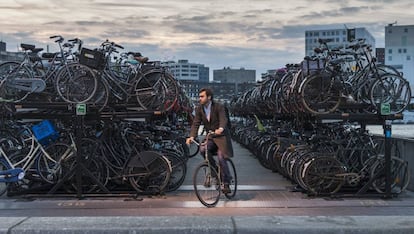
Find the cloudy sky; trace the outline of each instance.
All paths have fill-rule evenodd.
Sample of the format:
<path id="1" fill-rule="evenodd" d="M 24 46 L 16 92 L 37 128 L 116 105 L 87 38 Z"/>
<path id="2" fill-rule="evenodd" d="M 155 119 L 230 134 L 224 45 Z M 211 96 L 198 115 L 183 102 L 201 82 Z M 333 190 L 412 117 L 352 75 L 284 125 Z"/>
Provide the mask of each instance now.
<path id="1" fill-rule="evenodd" d="M 414 25 L 414 5 L 411 0 L 320 0 L 316 1 L 296 0 L 292 1 L 272 0 L 157 0 L 153 1 L 135 0 L 0 0 L 0 40 L 7 42 L 7 51 L 16 51 L 20 43 L 32 43 L 40 47 L 49 46 L 51 50 L 56 50 L 53 41 L 48 38 L 52 35 L 62 35 L 65 39 L 78 38 L 83 39 L 85 47 L 96 48 L 105 38 L 124 46 L 126 51 L 138 51 L 154 60 L 172 60 L 187 59 L 191 62 L 204 64 L 212 70 L 227 67 L 252 69 L 256 70 L 257 78 L 266 70 L 281 67 L 288 63 L 300 62 L 304 55 L 304 42 L 305 30 L 329 29 L 364 27 L 372 33 L 376 40 L 376 47 L 384 47 L 384 27 L 388 24 L 397 21 L 397 25 Z"/>

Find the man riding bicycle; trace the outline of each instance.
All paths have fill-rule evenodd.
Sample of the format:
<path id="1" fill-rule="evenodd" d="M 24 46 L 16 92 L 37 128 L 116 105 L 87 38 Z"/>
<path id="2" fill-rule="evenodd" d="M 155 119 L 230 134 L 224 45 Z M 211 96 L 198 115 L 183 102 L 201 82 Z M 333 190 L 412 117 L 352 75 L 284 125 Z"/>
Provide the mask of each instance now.
<path id="1" fill-rule="evenodd" d="M 230 134 L 230 129 L 228 129 L 229 117 L 223 104 L 213 101 L 213 94 L 211 89 L 204 88 L 199 91 L 199 98 L 200 106 L 197 107 L 195 111 L 195 116 L 191 128 L 190 137 L 186 139 L 186 143 L 190 144 L 193 139 L 197 136 L 199 126 L 203 123 L 206 132 L 214 131 L 216 137 L 208 139 L 207 146 L 209 162 L 214 162 L 213 155 L 217 154 L 219 163 L 221 168 L 221 176 L 224 186 L 223 193 L 232 193 L 229 186 L 231 178 L 228 166 L 225 159 L 228 157 L 233 157 L 233 151 Z M 199 151 L 203 156 L 205 153 L 205 149 L 203 146 Z M 215 163 L 212 163 L 212 164 L 218 172 Z"/>

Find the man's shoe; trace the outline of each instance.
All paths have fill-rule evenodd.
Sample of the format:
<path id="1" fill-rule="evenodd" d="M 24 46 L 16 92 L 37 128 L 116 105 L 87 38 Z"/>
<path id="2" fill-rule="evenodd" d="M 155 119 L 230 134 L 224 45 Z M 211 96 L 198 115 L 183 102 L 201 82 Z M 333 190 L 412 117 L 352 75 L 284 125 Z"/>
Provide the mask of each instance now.
<path id="1" fill-rule="evenodd" d="M 223 187 L 222 191 L 224 194 L 228 194 L 231 193 L 231 188 L 230 190 L 229 184 L 225 183 Z"/>

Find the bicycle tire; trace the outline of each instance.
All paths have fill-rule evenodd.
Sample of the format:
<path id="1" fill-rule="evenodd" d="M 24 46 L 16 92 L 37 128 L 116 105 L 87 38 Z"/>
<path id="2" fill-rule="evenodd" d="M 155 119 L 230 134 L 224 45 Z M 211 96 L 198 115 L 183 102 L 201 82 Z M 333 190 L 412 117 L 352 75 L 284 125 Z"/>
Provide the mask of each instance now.
<path id="1" fill-rule="evenodd" d="M 39 154 L 36 160 L 36 170 L 42 180 L 47 183 L 52 184 L 56 183 L 62 176 L 62 167 L 60 164 L 60 159 L 64 152 L 65 152 L 71 147 L 64 143 L 57 142 L 46 147 L 45 150 L 49 155 L 50 159 L 43 154 Z"/>
<path id="2" fill-rule="evenodd" d="M 132 187 L 139 193 L 162 193 L 168 184 L 171 174 L 172 169 L 171 168 L 170 162 L 166 157 L 159 153 L 154 151 L 144 151 L 139 153 L 139 155 L 135 156 L 128 162 L 128 171 L 127 169 L 129 181 Z"/>
<path id="3" fill-rule="evenodd" d="M 100 113 L 105 107 L 107 107 L 109 101 L 109 97 L 110 91 L 108 86 L 108 82 L 104 79 L 100 78 L 102 79 L 98 79 L 97 88 L 96 92 L 95 93 L 92 98 L 87 102 L 92 104 L 91 105 L 97 108 Z"/>
<path id="4" fill-rule="evenodd" d="M 200 146 L 198 141 L 196 140 L 198 139 L 193 139 L 198 142 L 197 143 L 197 144 L 194 142 L 189 143 L 191 144 L 186 144 L 186 146 L 188 149 L 188 157 L 191 158 L 195 156 L 199 153 L 200 149 Z"/>
<path id="5" fill-rule="evenodd" d="M 305 165 L 303 174 L 303 181 L 311 194 L 317 195 L 322 194 L 333 194 L 340 190 L 345 181 L 343 177 L 337 176 L 337 175 L 345 173 L 345 170 L 341 164 L 338 160 L 332 157 L 326 156 L 320 156 L 314 158 L 310 161 L 308 165 Z"/>
<path id="6" fill-rule="evenodd" d="M 20 90 L 17 88 L 13 88 L 13 80 L 21 78 L 33 78 L 33 73 L 25 66 L 19 67 L 22 63 L 14 62 L 7 62 L 0 64 L 0 98 L 1 98 L 9 102 L 19 102 L 25 99 L 31 92 L 27 91 Z"/>
<path id="7" fill-rule="evenodd" d="M 336 82 L 333 77 L 326 77 L 321 74 L 315 74 L 305 79 L 301 85 L 300 90 L 300 98 L 304 108 L 309 112 L 316 115 L 321 114 L 326 114 L 334 112 L 339 106 L 341 101 L 340 88 L 334 87 Z"/>
<path id="8" fill-rule="evenodd" d="M 172 170 L 170 178 L 168 183 L 165 189 L 166 192 L 169 192 L 177 190 L 183 183 L 185 179 L 187 168 L 186 160 L 182 157 L 177 154 L 170 152 L 163 151 L 163 152 L 170 161 Z"/>
<path id="9" fill-rule="evenodd" d="M 410 86 L 407 80 L 398 75 L 386 73 L 373 83 L 370 90 L 370 96 L 371 104 L 379 108 L 381 104 L 386 103 L 390 104 L 391 115 L 392 114 L 402 113 L 410 103 L 411 99 L 411 91 Z"/>
<path id="10" fill-rule="evenodd" d="M 221 183 L 220 178 L 212 175 L 217 175 L 217 171 L 213 168 L 208 166 L 208 164 L 204 162 L 197 167 L 193 175 L 193 184 L 195 193 L 199 201 L 205 206 L 209 208 L 216 206 L 219 200 L 221 193 Z"/>
<path id="11" fill-rule="evenodd" d="M 156 70 L 151 70 L 142 75 L 137 81 L 135 85 L 135 92 L 137 100 L 141 107 L 147 110 L 168 111 L 176 104 L 178 95 L 177 88 L 176 84 L 174 84 L 175 80 L 169 74 L 158 69 L 154 69 Z"/>
<path id="12" fill-rule="evenodd" d="M 77 63 L 73 63 L 64 66 L 59 70 L 56 76 L 57 77 L 55 85 L 58 94 L 65 102 L 72 103 L 83 103 L 87 102 L 93 98 L 96 92 L 98 86 L 98 82 L 94 71 L 90 68 L 84 65 Z"/>
<path id="13" fill-rule="evenodd" d="M 235 166 L 233 162 L 230 158 L 226 158 L 226 159 L 228 165 L 231 178 L 229 186 L 231 191 L 230 193 L 225 193 L 225 197 L 229 199 L 230 199 L 234 198 L 237 192 L 237 188 L 238 182 L 237 174 Z"/>
<path id="14" fill-rule="evenodd" d="M 410 181 L 410 176 L 411 174 L 408 166 L 408 162 L 401 159 L 393 156 L 391 159 L 391 188 L 392 192 L 398 194 L 406 190 Z M 386 193 L 386 187 L 385 174 L 378 171 L 384 169 L 385 159 L 381 157 L 381 160 L 379 160 L 374 164 L 370 173 L 370 177 L 379 176 L 376 174 L 380 173 L 379 175 L 380 177 L 374 180 L 372 184 L 373 188 L 379 193 Z"/>

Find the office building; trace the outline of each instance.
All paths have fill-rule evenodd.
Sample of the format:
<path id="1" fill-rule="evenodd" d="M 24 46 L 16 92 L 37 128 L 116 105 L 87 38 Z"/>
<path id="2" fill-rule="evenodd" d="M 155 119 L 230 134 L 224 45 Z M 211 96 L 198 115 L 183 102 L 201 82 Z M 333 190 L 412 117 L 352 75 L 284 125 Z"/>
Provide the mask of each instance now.
<path id="1" fill-rule="evenodd" d="M 324 39 L 330 39 L 333 40 L 327 44 L 331 48 L 346 47 L 349 43 L 350 40 L 355 39 L 365 39 L 366 43 L 371 45 L 375 51 L 375 38 L 364 28 L 359 28 L 347 29 L 343 29 L 333 29 L 313 30 L 309 30 L 305 31 L 305 55 L 310 56 L 314 55 L 314 48 L 320 47 L 318 40 L 319 38 Z"/>
<path id="2" fill-rule="evenodd" d="M 404 78 L 408 80 L 410 84 L 412 92 L 414 91 L 414 29 L 414 25 L 403 25 L 399 26 L 391 24 L 385 27 L 385 64 L 392 66 L 402 73 Z"/>
<path id="3" fill-rule="evenodd" d="M 233 97 L 243 93 L 255 86 L 255 83 L 240 83 L 208 82 L 188 80 L 182 80 L 180 82 L 188 97 L 194 101 L 198 102 L 199 90 L 202 88 L 211 88 L 214 94 L 214 99 L 218 100 L 222 102 L 229 102 Z"/>
<path id="4" fill-rule="evenodd" d="M 2 41 L 0 41 L 0 51 L 6 51 L 6 43 Z"/>
<path id="5" fill-rule="evenodd" d="M 243 68 L 237 69 L 233 69 L 229 67 L 225 67 L 222 69 L 213 71 L 213 78 L 214 82 L 229 83 L 238 83 L 236 84 L 243 83 L 255 83 L 256 81 L 256 71 L 254 70 L 248 70 Z"/>
<path id="6" fill-rule="evenodd" d="M 376 59 L 377 57 L 377 62 L 380 64 L 385 64 L 385 48 L 376 48 L 375 55 Z"/>
<path id="7" fill-rule="evenodd" d="M 209 80 L 209 68 L 204 66 L 203 64 L 190 63 L 188 60 L 178 60 L 177 62 L 173 61 L 170 61 L 162 62 L 162 66 L 168 66 L 170 71 L 176 79 L 181 80 L 188 80 L 199 81 L 208 82 Z"/>

